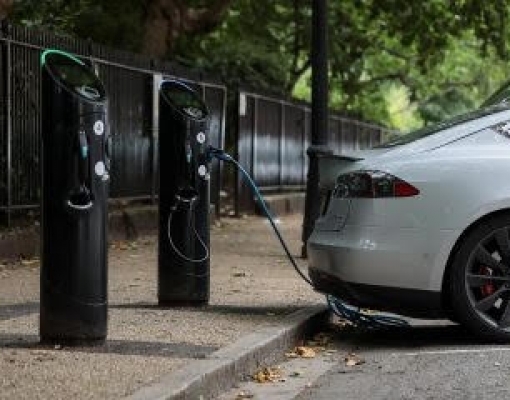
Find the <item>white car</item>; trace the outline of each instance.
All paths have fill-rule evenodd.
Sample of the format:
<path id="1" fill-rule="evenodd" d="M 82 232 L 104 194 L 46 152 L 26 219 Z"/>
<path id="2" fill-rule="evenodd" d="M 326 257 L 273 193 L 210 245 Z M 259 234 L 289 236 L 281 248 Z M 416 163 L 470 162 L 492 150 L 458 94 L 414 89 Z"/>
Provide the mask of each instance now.
<path id="1" fill-rule="evenodd" d="M 317 290 L 331 294 L 353 305 L 395 312 L 416 317 L 448 317 L 464 325 L 482 338 L 494 341 L 510 341 L 510 104 L 505 103 L 509 89 L 504 88 L 479 109 L 446 122 L 414 132 L 374 149 L 344 155 L 320 157 L 320 186 L 325 192 L 323 208 L 308 242 L 309 274 Z"/>

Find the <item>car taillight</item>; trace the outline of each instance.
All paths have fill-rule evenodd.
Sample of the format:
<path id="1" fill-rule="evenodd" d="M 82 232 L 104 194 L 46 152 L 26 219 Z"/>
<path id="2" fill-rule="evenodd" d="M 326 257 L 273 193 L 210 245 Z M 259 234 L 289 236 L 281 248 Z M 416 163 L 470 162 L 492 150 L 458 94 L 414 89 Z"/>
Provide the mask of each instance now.
<path id="1" fill-rule="evenodd" d="M 418 189 L 412 185 L 390 174 L 379 171 L 371 171 L 366 170 L 362 171 L 357 171 L 341 175 L 337 178 L 336 185 L 333 194 L 334 197 L 341 198 L 371 198 L 394 197 L 410 197 L 418 195 L 420 193 Z"/>

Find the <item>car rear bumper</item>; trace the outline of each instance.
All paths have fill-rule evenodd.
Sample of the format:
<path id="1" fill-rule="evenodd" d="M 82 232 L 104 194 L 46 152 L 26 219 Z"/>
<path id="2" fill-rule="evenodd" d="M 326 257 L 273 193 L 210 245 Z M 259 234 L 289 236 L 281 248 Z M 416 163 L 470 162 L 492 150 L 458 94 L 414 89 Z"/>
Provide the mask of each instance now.
<path id="1" fill-rule="evenodd" d="M 392 312 L 408 316 L 419 318 L 444 318 L 445 314 L 442 308 L 441 297 L 441 293 L 430 291 L 406 289 L 359 284 L 355 284 L 343 281 L 337 277 L 314 268 L 309 268 L 309 275 L 314 285 L 315 289 L 326 294 L 331 294 L 339 299 L 352 305 L 360 307 Z"/>
<path id="2" fill-rule="evenodd" d="M 406 228 L 368 227 L 347 225 L 340 231 L 320 231 L 314 230 L 308 241 L 308 250 L 309 268 L 337 278 L 342 281 L 356 284 L 383 287 L 437 292 L 441 291 L 443 274 L 449 253 L 456 233 L 451 230 L 427 232 L 422 229 Z"/>

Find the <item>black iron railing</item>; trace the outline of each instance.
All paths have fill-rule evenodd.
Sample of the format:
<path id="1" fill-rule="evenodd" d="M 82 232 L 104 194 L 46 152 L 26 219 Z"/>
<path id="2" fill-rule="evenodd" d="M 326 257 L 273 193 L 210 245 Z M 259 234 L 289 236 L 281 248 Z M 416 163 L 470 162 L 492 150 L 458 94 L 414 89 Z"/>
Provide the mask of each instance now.
<path id="1" fill-rule="evenodd" d="M 227 90 L 225 86 L 175 64 L 157 61 L 141 55 L 115 50 L 89 41 L 59 36 L 47 32 L 15 26 L 4 22 L 1 27 L 0 48 L 0 217 L 5 216 L 8 225 L 13 212 L 39 209 L 41 164 L 40 153 L 41 120 L 45 117 L 40 113 L 41 97 L 40 54 L 45 48 L 56 48 L 75 54 L 94 67 L 106 86 L 109 99 L 108 113 L 113 146 L 110 196 L 115 199 L 141 199 L 155 202 L 157 198 L 158 166 L 157 149 L 159 133 L 157 97 L 159 82 L 165 78 L 177 78 L 185 81 L 201 93 L 211 111 L 210 144 L 223 149 L 227 130 L 234 136 L 228 143 L 234 143 L 232 151 L 264 191 L 304 190 L 308 165 L 306 153 L 309 144 L 311 111 L 309 105 L 245 91 L 234 93 L 237 105 L 229 110 L 233 113 L 231 129 L 226 130 L 227 114 Z M 342 115 L 331 113 L 329 124 L 329 144 L 334 152 L 366 148 L 380 142 L 384 128 Z M 222 189 L 233 194 L 235 210 L 253 210 L 253 198 L 237 176 L 232 187 L 222 187 L 222 166 L 214 160 L 211 175 L 211 201 L 220 211 L 220 193 Z"/>

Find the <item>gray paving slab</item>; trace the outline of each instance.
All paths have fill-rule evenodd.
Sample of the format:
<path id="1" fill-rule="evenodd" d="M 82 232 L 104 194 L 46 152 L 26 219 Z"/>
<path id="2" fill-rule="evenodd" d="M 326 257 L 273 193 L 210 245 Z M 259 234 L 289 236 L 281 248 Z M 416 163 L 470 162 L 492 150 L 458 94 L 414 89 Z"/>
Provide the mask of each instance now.
<path id="1" fill-rule="evenodd" d="M 284 350 L 290 348 L 301 338 L 305 336 L 307 330 L 312 330 L 323 323 L 326 313 L 326 307 L 324 306 L 307 307 L 297 311 L 286 317 L 277 324 L 257 331 L 228 346 L 222 348 L 203 359 L 186 366 L 160 379 L 158 383 L 141 389 L 124 400 L 166 400 L 203 399 L 212 398 L 231 388 L 236 383 L 262 366 L 268 366 L 284 358 Z"/>
<path id="2" fill-rule="evenodd" d="M 0 262 L 0 399 L 114 399 L 132 395 L 145 387 L 157 384 L 162 378 L 195 365 L 210 364 L 219 361 L 211 357 L 255 332 L 283 329 L 285 318 L 300 309 L 323 304 L 322 296 L 312 291 L 293 271 L 264 219 L 256 216 L 242 219 L 226 219 L 213 227 L 211 235 L 211 301 L 208 307 L 163 309 L 156 306 L 157 274 L 157 260 L 156 237 L 149 236 L 130 242 L 112 242 L 109 254 L 109 330 L 107 344 L 97 347 L 42 347 L 38 342 L 39 268 L 37 260 L 28 260 L 21 264 L 8 264 Z M 294 254 L 300 254 L 301 215 L 282 217 L 281 228 Z M 305 262 L 300 260 L 301 267 L 305 268 Z"/>

